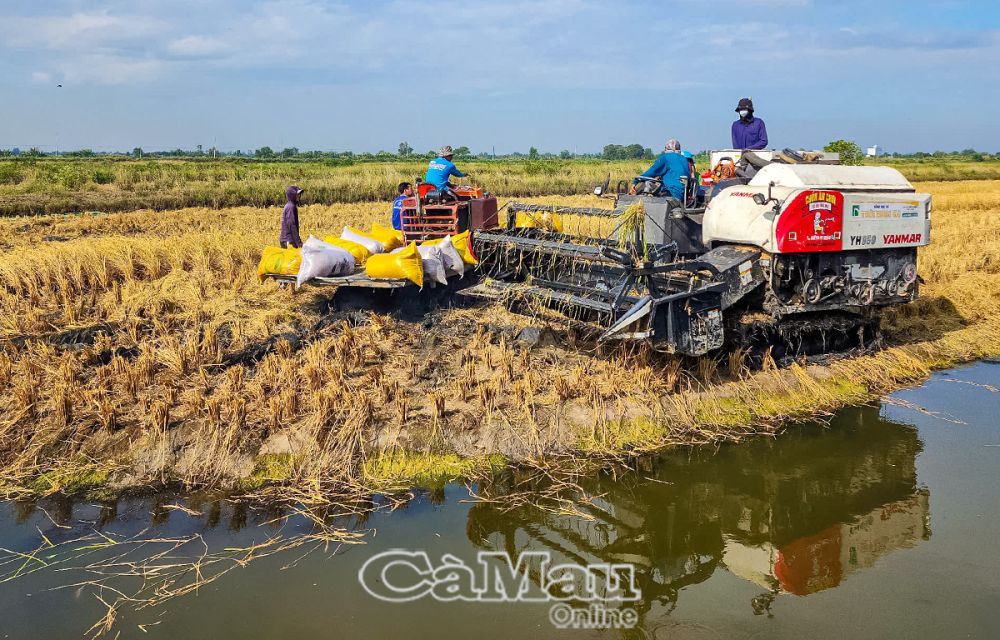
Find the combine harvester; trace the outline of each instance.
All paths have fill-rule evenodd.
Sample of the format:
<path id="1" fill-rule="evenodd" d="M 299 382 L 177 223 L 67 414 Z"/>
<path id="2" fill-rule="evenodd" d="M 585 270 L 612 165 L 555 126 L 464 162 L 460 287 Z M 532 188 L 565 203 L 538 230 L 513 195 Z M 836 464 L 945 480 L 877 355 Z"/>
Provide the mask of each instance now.
<path id="1" fill-rule="evenodd" d="M 703 355 L 726 344 L 762 353 L 770 348 L 774 357 L 840 350 L 869 342 L 877 335 L 880 308 L 914 301 L 918 294 L 917 248 L 929 244 L 931 197 L 918 192 L 893 168 L 843 166 L 822 162 L 822 154 L 806 154 L 813 162 L 797 164 L 774 162 L 759 152 L 765 161 L 752 177 L 727 180 L 715 186 L 702 205 L 657 195 L 627 195 L 621 182 L 613 209 L 550 207 L 512 203 L 507 206 L 507 229 L 484 229 L 473 235 L 473 248 L 480 261 L 481 282 L 459 293 L 503 301 L 516 310 L 528 302 L 556 308 L 572 320 L 599 330 L 599 341 L 645 341 L 658 350 L 693 356 Z M 518 228 L 514 221 L 520 216 L 594 216 L 613 219 L 618 225 L 609 237 L 570 236 L 553 230 Z M 740 162 L 740 151 L 718 152 L 712 157 L 735 157 Z M 594 192 L 603 196 L 608 182 Z M 657 193 L 657 187 L 643 185 L 648 192 Z"/>
<path id="2" fill-rule="evenodd" d="M 698 357 L 724 346 L 747 350 L 757 361 L 769 350 L 774 359 L 842 350 L 869 343 L 877 337 L 880 309 L 909 302 L 918 297 L 917 248 L 929 244 L 931 197 L 918 192 L 893 168 L 841 166 L 821 153 L 754 152 L 752 168 L 738 150 L 712 153 L 713 167 L 732 162 L 737 177 L 720 181 L 704 196 L 683 201 L 657 194 L 660 184 L 639 182 L 644 195 L 627 195 L 625 181 L 619 183 L 612 209 L 557 207 L 511 203 L 506 206 L 506 226 L 500 227 L 496 199 L 476 187 L 459 187 L 452 201 L 425 183 L 403 208 L 404 241 L 422 242 L 468 231 L 479 268 L 447 287 L 460 295 L 501 301 L 516 312 L 553 308 L 574 325 L 596 333 L 600 342 L 644 342 L 661 351 Z M 312 284 L 340 288 L 401 288 L 412 286 L 406 280 L 373 280 L 360 271 L 340 278 L 315 278 Z M 567 234 L 547 222 L 579 216 L 599 219 L 615 230 L 603 237 Z M 594 193 L 604 196 L 611 178 Z M 263 274 L 276 280 L 293 277 Z"/>

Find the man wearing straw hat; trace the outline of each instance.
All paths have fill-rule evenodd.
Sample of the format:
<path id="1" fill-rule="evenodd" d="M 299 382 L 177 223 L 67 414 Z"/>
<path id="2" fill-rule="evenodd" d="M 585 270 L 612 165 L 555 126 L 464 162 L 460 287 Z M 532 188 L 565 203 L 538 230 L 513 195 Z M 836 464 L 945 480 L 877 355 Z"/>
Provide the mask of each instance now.
<path id="1" fill-rule="evenodd" d="M 467 177 L 467 175 L 458 169 L 452 161 L 454 153 L 451 146 L 446 145 L 440 149 L 437 157 L 433 159 L 430 163 L 424 179 L 425 183 L 433 184 L 439 191 L 446 192 L 452 186 L 449 182 L 450 176 L 461 177 Z"/>

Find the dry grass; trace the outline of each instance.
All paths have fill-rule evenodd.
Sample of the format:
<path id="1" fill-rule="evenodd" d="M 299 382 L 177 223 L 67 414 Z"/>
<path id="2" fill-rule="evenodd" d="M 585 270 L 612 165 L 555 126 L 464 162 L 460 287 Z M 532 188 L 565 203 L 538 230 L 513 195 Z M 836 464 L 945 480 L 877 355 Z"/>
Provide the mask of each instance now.
<path id="1" fill-rule="evenodd" d="M 57 213 L 72 211 L 127 211 L 146 208 L 165 210 L 197 206 L 224 208 L 248 205 L 259 207 L 283 204 L 285 187 L 291 183 L 305 187 L 307 203 L 335 203 L 377 201 L 393 197 L 394 185 L 423 175 L 428 159 L 368 161 L 257 161 L 245 158 L 200 159 L 50 158 L 0 159 L 0 216 Z M 635 175 L 649 166 L 649 160 L 608 161 L 593 159 L 555 160 L 500 159 L 495 161 L 459 160 L 459 165 L 492 191 L 515 197 L 588 193 L 610 173 L 614 181 Z M 979 180 L 1000 178 L 1000 161 L 977 162 L 951 157 L 919 160 L 879 158 L 877 162 L 896 167 L 911 180 Z"/>
<path id="2" fill-rule="evenodd" d="M 819 414 L 923 378 L 929 370 L 1000 351 L 1000 181 L 920 184 L 935 195 L 933 245 L 920 254 L 920 272 L 927 282 L 920 301 L 891 314 L 884 323 L 890 348 L 878 353 L 818 366 L 769 367 L 749 375 L 739 354 L 689 363 L 640 350 L 594 353 L 586 343 L 526 351 L 512 344 L 518 330 L 535 320 L 495 307 L 438 311 L 430 331 L 417 322 L 376 314 L 320 326 L 328 293 L 307 288 L 296 294 L 257 282 L 255 268 L 261 247 L 276 240 L 278 209 L 193 209 L 86 216 L 48 216 L 0 220 L 7 250 L 0 258 L 0 389 L 0 472 L 5 493 L 71 491 L 179 482 L 188 485 L 252 490 L 267 483 L 320 492 L 405 480 L 408 470 L 423 476 L 437 465 L 448 477 L 481 470 L 490 453 L 525 462 L 566 451 L 608 455 L 773 432 L 784 418 Z M 388 219 L 386 203 L 303 207 L 301 231 L 319 235 Z M 536 200 L 551 204 L 595 206 L 593 197 L 574 196 Z M 592 220 L 566 220 L 567 232 L 587 232 Z"/>
<path id="3" fill-rule="evenodd" d="M 49 158 L 45 159 L 0 160 L 0 216 L 57 213 L 69 211 L 126 211 L 146 208 L 164 210 L 195 206 L 223 208 L 247 205 L 257 207 L 283 205 L 286 185 L 296 184 L 305 188 L 306 203 L 336 203 L 383 201 L 394 197 L 396 184 L 423 176 L 429 159 L 332 165 L 324 161 L 264 162 L 231 159 L 217 160 L 122 160 Z M 507 160 L 493 161 L 459 160 L 459 165 L 492 191 L 516 197 L 590 192 L 611 172 L 615 179 L 634 175 L 649 166 L 645 161 L 549 160 Z"/>

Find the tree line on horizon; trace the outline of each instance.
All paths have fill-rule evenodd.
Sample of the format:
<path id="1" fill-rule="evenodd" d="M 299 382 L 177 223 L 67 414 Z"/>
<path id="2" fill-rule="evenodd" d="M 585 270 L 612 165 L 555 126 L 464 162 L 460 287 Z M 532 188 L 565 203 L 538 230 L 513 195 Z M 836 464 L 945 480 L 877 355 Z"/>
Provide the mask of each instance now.
<path id="1" fill-rule="evenodd" d="M 58 152 L 46 152 L 34 147 L 24 150 L 16 148 L 0 149 L 0 158 L 28 158 L 54 157 L 77 158 L 164 158 L 197 159 L 228 158 L 255 160 L 312 160 L 334 162 L 412 160 L 431 159 L 437 155 L 436 151 L 417 152 L 405 141 L 400 143 L 395 153 L 385 151 L 371 152 L 301 150 L 296 147 L 288 147 L 278 150 L 265 146 L 251 150 L 222 151 L 214 147 L 204 150 L 200 144 L 195 150 L 182 149 L 146 151 L 137 146 L 130 152 L 100 152 L 88 148 Z M 650 148 L 637 143 L 627 144 L 606 144 L 599 153 L 580 153 L 563 149 L 560 153 L 542 152 L 532 145 L 527 152 L 513 152 L 502 154 L 490 152 L 473 153 L 467 145 L 454 148 L 456 160 L 569 160 L 578 159 L 601 160 L 653 160 L 657 154 Z M 991 153 L 969 148 L 959 151 L 943 151 L 903 153 L 895 152 L 883 153 L 878 157 L 916 160 L 957 158 L 977 162 L 1000 158 L 1000 152 Z M 862 148 L 852 141 L 836 140 L 823 147 L 826 151 L 839 152 L 845 164 L 858 164 L 865 157 Z M 702 150 L 695 155 L 705 158 L 707 151 Z"/>

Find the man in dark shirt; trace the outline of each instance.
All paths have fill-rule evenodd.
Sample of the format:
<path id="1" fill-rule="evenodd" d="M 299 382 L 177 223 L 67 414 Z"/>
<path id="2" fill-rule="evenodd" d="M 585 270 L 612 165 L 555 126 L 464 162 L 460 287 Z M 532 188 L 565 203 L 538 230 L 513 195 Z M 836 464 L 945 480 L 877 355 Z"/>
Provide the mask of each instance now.
<path id="1" fill-rule="evenodd" d="M 751 98 L 741 98 L 735 111 L 739 114 L 739 120 L 733 123 L 731 128 L 732 142 L 732 148 L 742 150 L 758 150 L 765 149 L 768 144 L 768 137 L 764 121 L 759 118 L 754 117 L 754 108 Z"/>
<path id="2" fill-rule="evenodd" d="M 304 190 L 296 186 L 289 186 L 286 191 L 287 202 L 282 212 L 281 227 L 279 238 L 279 243 L 282 248 L 287 248 L 290 246 L 296 248 L 301 248 L 303 244 L 299 235 L 298 202 Z"/>

